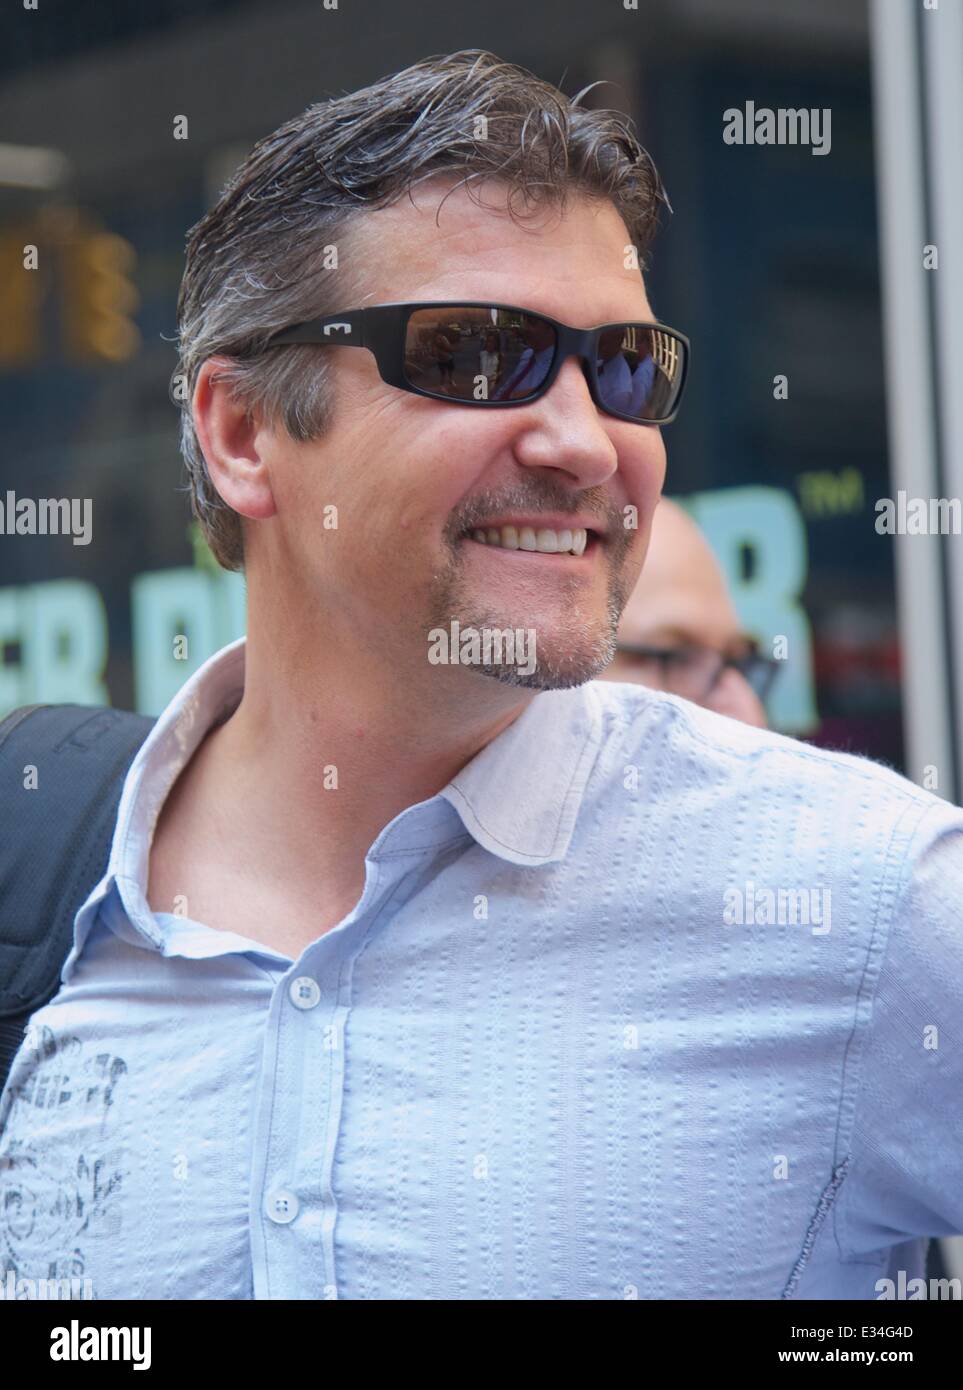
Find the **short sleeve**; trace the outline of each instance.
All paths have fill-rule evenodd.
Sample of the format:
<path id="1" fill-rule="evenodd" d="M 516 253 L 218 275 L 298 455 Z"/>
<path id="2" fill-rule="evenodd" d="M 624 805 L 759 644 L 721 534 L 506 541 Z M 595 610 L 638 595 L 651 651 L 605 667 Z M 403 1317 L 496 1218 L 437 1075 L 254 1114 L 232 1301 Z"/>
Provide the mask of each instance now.
<path id="1" fill-rule="evenodd" d="M 844 1255 L 856 1256 L 917 1237 L 963 1234 L 963 811 L 936 801 L 919 821 L 908 850 L 879 971 L 869 1024 L 858 1061 L 849 1170 L 842 1187 L 835 1228 Z"/>

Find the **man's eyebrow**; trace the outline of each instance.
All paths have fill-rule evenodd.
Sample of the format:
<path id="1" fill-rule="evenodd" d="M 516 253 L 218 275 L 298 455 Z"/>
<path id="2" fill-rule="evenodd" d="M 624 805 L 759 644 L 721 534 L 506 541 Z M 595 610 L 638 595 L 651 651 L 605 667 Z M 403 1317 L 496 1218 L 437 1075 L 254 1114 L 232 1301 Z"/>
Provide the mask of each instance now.
<path id="1" fill-rule="evenodd" d="M 711 646 L 727 655 L 742 655 L 757 645 L 756 640 L 750 633 L 740 630 L 730 637 L 723 640 L 721 644 L 705 642 L 704 638 L 693 629 L 674 624 L 670 626 L 659 626 L 649 631 L 645 631 L 638 639 L 634 639 L 637 645 L 657 646 L 662 645 L 693 646 Z"/>
<path id="2" fill-rule="evenodd" d="M 639 640 L 639 645 L 653 645 L 670 644 L 685 645 L 702 644 L 700 640 L 694 631 L 675 625 L 669 626 L 658 626 L 650 631 L 645 631 Z"/>

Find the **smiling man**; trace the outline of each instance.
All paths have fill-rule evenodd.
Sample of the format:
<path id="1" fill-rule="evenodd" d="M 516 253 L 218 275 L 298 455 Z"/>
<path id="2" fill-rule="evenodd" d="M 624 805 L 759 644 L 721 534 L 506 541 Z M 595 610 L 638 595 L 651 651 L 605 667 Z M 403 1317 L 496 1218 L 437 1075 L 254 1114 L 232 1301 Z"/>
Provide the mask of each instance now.
<path id="1" fill-rule="evenodd" d="M 961 1119 L 963 816 L 892 772 L 856 758 L 821 752 L 643 687 L 595 681 L 613 655 L 619 616 L 639 574 L 667 465 L 661 429 L 679 407 L 689 344 L 656 316 L 639 269 L 662 196 L 652 164 L 622 117 L 592 110 L 487 53 L 431 59 L 366 89 L 311 108 L 259 143 L 189 239 L 179 314 L 185 450 L 195 509 L 219 561 L 247 575 L 248 637 L 210 658 L 163 713 L 127 774 L 107 873 L 80 911 L 59 994 L 36 1014 L 12 1069 L 0 1116 L 0 1257 L 20 1275 L 61 1270 L 90 1277 L 97 1298 L 873 1298 L 877 1278 L 920 1270 L 925 1237 L 963 1228 Z M 534 665 L 479 642 L 458 662 L 431 660 L 433 633 L 533 633 Z M 817 931 L 800 910 L 816 892 L 832 909 Z"/>

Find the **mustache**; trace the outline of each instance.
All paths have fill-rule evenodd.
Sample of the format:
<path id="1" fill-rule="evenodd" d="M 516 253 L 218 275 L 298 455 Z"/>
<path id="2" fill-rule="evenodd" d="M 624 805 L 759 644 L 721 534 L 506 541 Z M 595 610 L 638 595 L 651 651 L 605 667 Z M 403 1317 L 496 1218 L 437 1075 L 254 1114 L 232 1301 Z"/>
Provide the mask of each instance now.
<path id="1" fill-rule="evenodd" d="M 575 492 L 547 479 L 537 480 L 533 477 L 530 483 L 507 488 L 483 490 L 474 494 L 453 510 L 444 529 L 444 537 L 452 548 L 467 531 L 485 527 L 488 519 L 504 513 L 532 513 L 553 511 L 572 515 L 589 513 L 600 522 L 600 529 L 615 538 L 622 530 L 622 513 L 600 486 Z"/>

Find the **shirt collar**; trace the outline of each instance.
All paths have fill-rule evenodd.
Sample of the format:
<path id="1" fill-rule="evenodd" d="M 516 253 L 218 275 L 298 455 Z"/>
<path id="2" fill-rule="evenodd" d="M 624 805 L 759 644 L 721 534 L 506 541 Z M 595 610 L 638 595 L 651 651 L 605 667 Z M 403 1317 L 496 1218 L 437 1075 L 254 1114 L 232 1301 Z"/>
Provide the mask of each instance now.
<path id="1" fill-rule="evenodd" d="M 600 747 L 602 721 L 601 706 L 592 683 L 568 690 L 537 693 L 517 719 L 463 767 L 440 793 L 457 811 L 467 831 L 486 849 L 511 863 L 535 865 L 562 860 L 569 846 L 586 783 Z M 147 936 L 156 940 L 157 928 L 145 898 L 150 846 L 159 812 L 176 779 L 212 726 L 230 716 L 243 693 L 246 638 L 242 637 L 215 653 L 188 679 L 163 711 L 132 763 L 123 786 L 106 880 L 117 878 L 125 905 Z"/>
<path id="2" fill-rule="evenodd" d="M 147 902 L 149 851 L 159 812 L 177 777 L 211 727 L 234 711 L 243 691 L 244 641 L 243 637 L 216 652 L 188 678 L 158 718 L 130 765 L 122 788 L 106 873 L 88 896 L 75 918 L 73 947 L 64 964 L 62 978 L 67 980 L 101 907 L 115 883 L 129 923 L 158 950 L 163 947 L 163 933 Z"/>
<path id="3" fill-rule="evenodd" d="M 472 836 L 485 848 L 511 862 L 524 865 L 538 865 L 563 859 L 568 849 L 586 784 L 600 748 L 602 720 L 600 701 L 591 683 L 570 690 L 541 692 L 532 699 L 522 714 L 459 772 L 440 793 L 455 807 Z"/>

